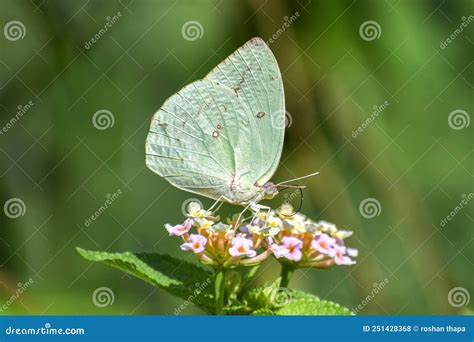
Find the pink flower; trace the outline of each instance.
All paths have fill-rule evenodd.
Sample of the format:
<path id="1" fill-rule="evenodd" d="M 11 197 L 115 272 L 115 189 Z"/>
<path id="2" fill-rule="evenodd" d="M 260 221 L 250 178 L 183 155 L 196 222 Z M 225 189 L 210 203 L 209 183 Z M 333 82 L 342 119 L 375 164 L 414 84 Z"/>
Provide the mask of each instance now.
<path id="1" fill-rule="evenodd" d="M 180 246 L 182 250 L 186 251 L 191 250 L 195 253 L 200 253 L 204 251 L 207 240 L 205 237 L 199 234 L 191 234 L 189 238 L 186 243 L 185 243 Z"/>
<path id="2" fill-rule="evenodd" d="M 256 251 L 252 249 L 253 245 L 253 241 L 242 237 L 234 237 L 232 241 L 232 246 L 229 250 L 230 255 L 234 257 L 242 256 L 244 255 L 248 257 L 253 257 L 256 255 Z"/>
<path id="3" fill-rule="evenodd" d="M 169 224 L 165 224 L 165 227 L 169 233 L 170 236 L 174 235 L 176 236 L 180 236 L 188 232 L 191 228 L 193 223 L 193 219 L 186 219 L 184 223 L 173 226 Z"/>
<path id="4" fill-rule="evenodd" d="M 335 253 L 336 240 L 328 235 L 324 233 L 323 233 L 318 236 L 316 236 L 311 245 L 312 245 L 313 249 L 319 252 L 327 255 L 331 257 L 334 257 Z"/>
<path id="5" fill-rule="evenodd" d="M 290 251 L 286 247 L 277 245 L 278 244 L 272 244 L 270 247 L 271 250 L 277 259 L 278 258 L 285 257 Z"/>
<path id="6" fill-rule="evenodd" d="M 346 255 L 348 249 L 344 246 L 335 245 L 335 252 L 334 259 L 336 264 L 339 265 L 350 265 L 355 264 L 355 260 L 354 262 L 350 257 Z"/>
<path id="7" fill-rule="evenodd" d="M 294 261 L 298 261 L 302 259 L 302 254 L 301 249 L 303 244 L 301 240 L 295 237 L 290 237 L 286 236 L 282 238 L 282 246 L 289 251 L 284 255 L 283 256 L 290 260 Z"/>

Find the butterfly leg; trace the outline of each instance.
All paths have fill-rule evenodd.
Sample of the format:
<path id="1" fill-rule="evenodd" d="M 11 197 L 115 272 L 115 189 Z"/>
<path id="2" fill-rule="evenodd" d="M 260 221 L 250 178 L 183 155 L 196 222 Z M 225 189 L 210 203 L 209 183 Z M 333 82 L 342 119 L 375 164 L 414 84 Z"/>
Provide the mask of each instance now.
<path id="1" fill-rule="evenodd" d="M 211 212 L 215 209 L 216 205 L 217 207 L 216 211 L 217 210 L 218 210 L 222 204 L 222 200 L 223 196 L 222 194 L 214 203 L 208 210 L 207 208 L 207 211 L 211 211 Z M 219 206 L 217 206 L 218 205 L 219 203 Z"/>
<path id="2" fill-rule="evenodd" d="M 236 221 L 236 223 L 235 227 L 238 227 L 240 224 L 241 218 L 242 220 L 242 216 L 248 209 L 249 211 L 249 209 L 251 205 L 251 203 L 250 203 L 246 205 L 239 215 Z"/>
<path id="3" fill-rule="evenodd" d="M 209 211 L 213 212 L 219 210 L 220 208 L 224 203 L 225 202 L 231 202 L 226 196 L 222 195 L 221 195 L 208 210 Z"/>
<path id="4" fill-rule="evenodd" d="M 250 203 L 250 209 L 255 213 L 253 217 L 251 222 L 253 222 L 260 212 L 261 211 L 266 210 L 266 217 L 264 225 L 265 225 L 268 217 L 269 212 L 271 211 L 271 207 L 263 205 L 256 203 Z"/>

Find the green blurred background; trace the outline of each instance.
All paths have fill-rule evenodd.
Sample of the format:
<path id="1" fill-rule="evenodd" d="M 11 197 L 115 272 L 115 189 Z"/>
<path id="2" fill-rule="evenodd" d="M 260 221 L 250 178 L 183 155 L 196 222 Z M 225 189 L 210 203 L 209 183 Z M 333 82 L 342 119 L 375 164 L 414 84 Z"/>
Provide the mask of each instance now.
<path id="1" fill-rule="evenodd" d="M 354 309 L 373 291 L 374 285 L 388 279 L 387 285 L 365 304 L 358 314 L 463 314 L 473 304 L 449 305 L 449 291 L 459 286 L 464 295 L 474 294 L 473 259 L 473 185 L 472 128 L 474 68 L 473 64 L 474 24 L 473 1 L 413 1 L 409 0 L 361 1 L 149 1 L 10 1 L 0 3 L 0 25 L 4 29 L 0 38 L 0 126 L 5 127 L 0 136 L 0 204 L 14 197 L 23 200 L 25 213 L 14 219 L 4 211 L 0 217 L 0 304 L 6 303 L 30 277 L 34 283 L 2 312 L 12 314 L 170 314 L 183 301 L 106 266 L 88 263 L 77 254 L 74 247 L 112 251 L 142 251 L 167 253 L 192 261 L 193 255 L 179 251 L 177 239 L 168 238 L 162 224 L 182 221 L 181 204 L 194 195 L 175 189 L 144 166 L 144 143 L 151 117 L 165 99 L 190 82 L 200 78 L 239 46 L 255 35 L 269 41 L 282 70 L 289 118 L 281 164 L 273 179 L 278 181 L 320 170 L 321 176 L 309 180 L 302 211 L 316 219 L 325 219 L 356 233 L 348 242 L 359 249 L 358 265 L 327 270 L 298 270 L 291 285 Z M 98 287 L 109 287 L 114 293 L 115 303 L 102 309 L 94 305 L 91 296 Z M 93 126 L 93 114 L 102 109 L 112 112 L 114 126 L 101 130 Z M 360 203 L 369 197 L 381 204 L 377 216 L 367 219 L 359 210 Z M 84 223 L 118 189 L 122 194 L 89 226 Z M 258 281 L 273 280 L 280 269 L 272 260 L 262 268 Z M 197 36 L 187 36 L 182 29 L 190 20 L 199 22 Z M 19 37 L 5 30 L 10 21 L 21 21 Z M 467 203 L 444 225 L 441 221 L 465 199 Z M 370 117 L 374 120 L 357 136 L 352 133 Z M 189 306 L 181 314 L 195 314 L 201 311 Z M 371 113 L 386 101 L 387 105 L 377 116 Z M 87 49 L 86 45 L 97 33 L 100 38 Z M 106 31 L 99 34 L 109 20 L 114 21 Z M 451 42 L 442 44 L 453 34 Z"/>

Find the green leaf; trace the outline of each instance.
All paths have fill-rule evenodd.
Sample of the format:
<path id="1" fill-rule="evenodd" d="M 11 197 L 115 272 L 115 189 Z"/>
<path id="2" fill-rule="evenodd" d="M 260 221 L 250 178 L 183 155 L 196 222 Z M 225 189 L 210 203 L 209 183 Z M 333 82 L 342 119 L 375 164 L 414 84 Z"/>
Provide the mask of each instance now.
<path id="1" fill-rule="evenodd" d="M 210 312 L 215 305 L 214 294 L 213 273 L 197 265 L 174 258 L 168 255 L 141 253 L 132 253 L 128 252 L 120 253 L 112 253 L 92 251 L 77 248 L 78 253 L 86 259 L 91 261 L 103 263 L 125 272 L 163 289 L 174 295 L 199 305 Z"/>
<path id="2" fill-rule="evenodd" d="M 293 299 L 276 311 L 276 315 L 353 315 L 353 313 L 348 309 L 339 305 L 339 304 L 332 302 L 318 299 L 316 298 L 307 298 Z"/>
<path id="3" fill-rule="evenodd" d="M 252 309 L 252 311 L 267 308 L 271 308 L 275 299 L 275 296 L 278 295 L 280 280 L 282 279 L 278 278 L 277 280 L 272 283 L 266 283 L 260 286 L 251 289 L 244 294 L 243 301 L 244 305 Z"/>
<path id="4" fill-rule="evenodd" d="M 291 300 L 304 299 L 310 299 L 310 300 L 314 299 L 316 300 L 320 300 L 319 297 L 316 296 L 312 294 L 307 293 L 303 291 L 295 289 L 287 289 L 288 297 L 290 297 Z"/>
<path id="5" fill-rule="evenodd" d="M 302 291 L 280 287 L 280 277 L 276 281 L 253 288 L 245 293 L 242 301 L 226 308 L 226 312 L 229 314 L 273 315 L 352 315 L 353 313 L 348 309 L 333 302 L 321 300 L 316 296 Z"/>
<path id="6" fill-rule="evenodd" d="M 240 314 L 246 310 L 246 309 L 243 305 L 239 304 L 232 304 L 224 307 L 223 312 L 224 310 L 225 314 Z"/>
<path id="7" fill-rule="evenodd" d="M 252 312 L 251 315 L 258 316 L 271 316 L 275 315 L 275 312 L 273 310 L 267 309 L 260 309 Z"/>

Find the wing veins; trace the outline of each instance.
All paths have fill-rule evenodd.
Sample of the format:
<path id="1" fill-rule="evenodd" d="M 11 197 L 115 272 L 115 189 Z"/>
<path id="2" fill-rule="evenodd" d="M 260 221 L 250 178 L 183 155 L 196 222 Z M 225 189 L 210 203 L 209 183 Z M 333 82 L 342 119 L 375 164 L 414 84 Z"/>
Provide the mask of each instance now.
<path id="1" fill-rule="evenodd" d="M 184 171 L 184 172 L 181 176 L 183 175 L 189 177 L 184 173 L 190 173 L 197 174 L 205 176 L 210 176 L 213 178 L 218 179 L 224 182 L 228 181 L 227 180 L 217 176 L 213 174 L 210 174 L 196 171 L 180 168 L 168 166 L 163 166 L 164 169 L 173 170 Z M 166 176 L 162 176 L 165 177 L 169 177 L 173 175 L 168 175 Z"/>
<path id="2" fill-rule="evenodd" d="M 182 150 L 187 152 L 191 152 L 193 154 L 203 155 L 204 156 L 211 157 L 211 155 L 209 154 L 202 153 L 180 147 L 164 145 L 162 144 L 155 144 L 158 146 L 173 149 L 177 149 Z"/>
<path id="3" fill-rule="evenodd" d="M 222 169 L 228 173 L 230 177 L 233 177 L 233 174 L 223 165 L 213 156 L 211 154 L 211 157 Z M 194 108 L 195 107 L 184 95 L 179 92 L 177 94 L 181 96 L 185 101 L 187 101 L 190 106 Z M 210 155 L 211 153 L 207 144 L 202 139 L 203 144 L 208 152 Z M 198 125 L 196 121 L 195 121 L 197 125 L 203 133 L 205 133 L 201 126 Z M 185 112 L 187 112 L 186 109 Z M 188 115 L 190 115 L 189 112 Z"/>
<path id="4" fill-rule="evenodd" d="M 202 141 L 204 140 L 187 132 L 183 130 L 178 127 L 171 124 L 167 122 L 166 123 L 167 125 L 176 129 L 177 130 L 178 130 L 191 137 L 198 140 Z M 166 131 L 166 129 L 164 128 L 162 129 Z M 181 141 L 180 139 L 177 140 Z"/>
<path id="5" fill-rule="evenodd" d="M 176 118 L 181 121 L 195 131 L 197 130 L 186 121 L 182 119 L 176 115 L 163 108 L 160 109 L 160 110 L 175 117 Z M 156 118 L 155 120 L 157 120 Z M 176 103 L 175 104 L 176 106 Z"/>
<path id="6" fill-rule="evenodd" d="M 204 98 L 201 93 L 197 88 L 196 85 L 194 85 L 197 93 L 198 93 L 204 103 L 206 103 Z M 209 122 L 211 122 L 211 127 L 214 127 L 212 123 L 212 121 L 209 117 L 206 111 L 204 110 L 203 112 Z M 231 176 L 232 177 L 234 176 L 235 172 L 235 158 L 233 161 L 234 167 L 234 172 L 229 172 L 231 171 L 227 170 Z M 209 95 L 215 100 L 212 94 Z M 232 147 L 232 144 L 231 146 L 229 142 L 229 146 Z M 222 144 L 224 143 L 220 142 L 222 146 Z M 212 81 L 208 81 L 206 82 L 210 82 Z M 216 105 L 218 104 L 214 101 L 216 104 Z"/>

